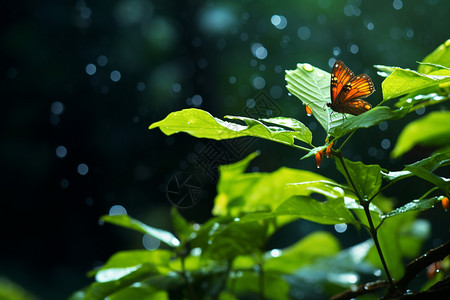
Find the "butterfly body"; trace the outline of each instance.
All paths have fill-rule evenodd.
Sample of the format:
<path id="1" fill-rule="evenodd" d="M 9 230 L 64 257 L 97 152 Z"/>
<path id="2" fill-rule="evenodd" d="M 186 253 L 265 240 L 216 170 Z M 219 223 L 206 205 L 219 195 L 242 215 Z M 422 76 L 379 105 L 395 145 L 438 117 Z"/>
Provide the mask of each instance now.
<path id="1" fill-rule="evenodd" d="M 367 97 L 372 94 L 375 90 L 372 80 L 368 75 L 364 74 L 355 76 L 354 74 L 342 61 L 338 60 L 333 67 L 331 77 L 331 91 L 330 89 L 331 103 L 326 103 L 333 111 L 345 114 L 359 115 L 371 109 L 371 105 L 366 101 L 361 99 Z"/>

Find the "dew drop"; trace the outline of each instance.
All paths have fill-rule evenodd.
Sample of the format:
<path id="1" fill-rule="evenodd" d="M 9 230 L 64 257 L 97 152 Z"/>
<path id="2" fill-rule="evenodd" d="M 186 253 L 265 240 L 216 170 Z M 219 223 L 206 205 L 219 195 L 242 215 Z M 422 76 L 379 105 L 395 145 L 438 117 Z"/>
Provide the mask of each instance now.
<path id="1" fill-rule="evenodd" d="M 308 72 L 310 72 L 314 70 L 313 66 L 307 63 L 303 64 L 303 69 Z"/>

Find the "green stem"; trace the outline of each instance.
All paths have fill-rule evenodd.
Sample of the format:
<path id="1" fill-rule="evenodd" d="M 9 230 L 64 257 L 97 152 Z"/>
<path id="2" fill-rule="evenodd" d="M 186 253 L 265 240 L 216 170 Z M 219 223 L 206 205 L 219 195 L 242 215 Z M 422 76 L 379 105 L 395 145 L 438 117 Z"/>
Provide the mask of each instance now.
<path id="1" fill-rule="evenodd" d="M 264 300 L 264 273 L 263 266 L 260 262 L 259 267 L 259 296 L 260 300 Z"/>
<path id="2" fill-rule="evenodd" d="M 188 288 L 189 296 L 190 296 L 189 299 L 196 300 L 196 299 L 193 287 L 192 286 L 188 277 L 185 266 L 185 257 L 183 254 L 180 258 L 181 260 L 182 274 L 186 282 L 186 284 Z"/>
<path id="3" fill-rule="evenodd" d="M 392 287 L 394 287 L 394 283 L 390 274 L 385 260 L 380 245 L 377 235 L 377 231 L 378 227 L 376 229 L 373 223 L 370 213 L 369 204 L 370 206 L 370 201 L 363 199 L 356 188 L 356 186 L 353 181 L 347 168 L 344 160 L 340 151 L 337 151 L 336 155 L 340 161 L 346 174 L 349 181 L 354 190 L 355 194 L 357 197 L 360 203 L 363 207 L 369 224 L 369 231 L 371 235 L 375 245 L 384 269 L 389 282 Z"/>
<path id="4" fill-rule="evenodd" d="M 355 129 L 354 131 L 352 131 L 342 144 L 339 148 L 338 151 L 340 152 L 343 147 L 352 136 L 356 131 Z"/>
<path id="5" fill-rule="evenodd" d="M 370 230 L 369 230 L 376 247 L 379 256 L 391 287 L 394 287 L 394 283 L 391 276 L 382 252 L 381 248 L 377 235 L 377 228 L 375 228 L 370 214 L 369 206 L 369 202 L 365 202 L 361 203 L 364 208 L 365 213 L 369 223 Z"/>

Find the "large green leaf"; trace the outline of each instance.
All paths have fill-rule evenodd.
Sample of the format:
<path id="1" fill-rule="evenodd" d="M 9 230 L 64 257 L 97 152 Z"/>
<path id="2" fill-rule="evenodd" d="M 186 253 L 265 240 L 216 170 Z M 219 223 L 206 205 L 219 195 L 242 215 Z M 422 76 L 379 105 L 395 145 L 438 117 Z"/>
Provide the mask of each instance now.
<path id="1" fill-rule="evenodd" d="M 230 261 L 239 255 L 246 255 L 257 252 L 262 247 L 266 240 L 267 224 L 260 222 L 243 223 L 237 218 L 229 224 L 223 225 L 216 224 L 212 229 L 213 233 L 210 236 L 206 250 L 205 248 L 204 256 L 220 261 L 222 260 L 226 261 Z"/>
<path id="2" fill-rule="evenodd" d="M 370 275 L 373 274 L 376 269 L 365 261 L 367 255 L 373 244 L 373 240 L 368 240 L 364 242 L 343 250 L 330 257 L 325 257 L 316 261 L 309 265 L 298 270 L 295 274 L 296 279 L 308 282 L 310 284 L 314 283 L 315 284 L 319 283 L 323 284 L 330 283 L 339 286 L 348 287 L 357 284 L 360 280 L 360 274 Z"/>
<path id="3" fill-rule="evenodd" d="M 436 111 L 430 113 L 424 117 L 410 123 L 406 126 L 400 134 L 396 144 L 391 154 L 392 157 L 398 157 L 410 150 L 416 145 L 436 147 L 444 147 L 450 145 L 450 112 L 446 111 Z"/>
<path id="4" fill-rule="evenodd" d="M 172 255 L 170 251 L 166 250 L 158 249 L 153 251 L 143 250 L 139 250 L 121 251 L 116 253 L 108 259 L 108 260 L 100 269 L 95 271 L 97 281 L 102 282 L 110 281 L 119 279 L 129 273 L 138 266 L 144 264 L 148 264 L 154 266 L 156 271 L 161 274 L 169 272 L 168 266 Z"/>
<path id="5" fill-rule="evenodd" d="M 444 69 L 433 73 L 433 75 L 420 73 L 412 70 L 399 68 L 397 68 L 382 82 L 383 100 L 384 101 L 398 97 L 402 95 L 411 93 L 430 87 L 438 87 L 443 84 L 450 83 L 450 71 Z"/>
<path id="6" fill-rule="evenodd" d="M 289 247 L 284 249 L 275 249 L 266 253 L 264 266 L 266 270 L 278 270 L 287 273 L 292 273 L 307 265 L 313 264 L 315 262 L 319 259 L 334 256 L 340 251 L 340 246 L 338 240 L 331 233 L 318 231 L 308 235 Z M 236 267 L 239 267 L 239 264 L 235 264 Z"/>
<path id="7" fill-rule="evenodd" d="M 433 197 L 425 199 L 417 199 L 410 202 L 390 212 L 383 215 L 382 218 L 386 219 L 387 218 L 399 215 L 405 213 L 413 211 L 421 211 L 429 209 L 434 207 L 434 205 L 442 200 L 443 196 L 435 196 L 437 197 Z"/>
<path id="8" fill-rule="evenodd" d="M 430 172 L 434 171 L 440 167 L 450 165 L 450 151 L 445 151 L 441 152 L 438 152 L 429 157 L 412 164 L 406 166 L 406 167 L 411 166 L 415 168 L 420 168 Z M 400 171 L 391 171 L 387 173 L 382 173 L 384 179 L 388 181 L 398 181 L 415 175 L 410 171 L 405 168 L 404 170 Z"/>
<path id="9" fill-rule="evenodd" d="M 424 63 L 428 63 L 441 65 L 446 67 L 450 67 L 450 39 L 449 39 L 439 46 L 430 54 L 421 61 Z M 427 74 L 435 70 L 435 68 L 431 66 L 422 64 L 418 66 L 418 72 L 422 73 Z"/>
<path id="10" fill-rule="evenodd" d="M 215 199 L 215 204 L 213 210 L 213 215 L 226 216 L 233 216 L 237 217 L 244 213 L 262 211 L 266 212 L 274 210 L 281 202 L 298 192 L 288 188 L 289 184 L 324 180 L 323 181 L 333 182 L 327 178 L 313 172 L 286 168 L 281 168 L 271 173 L 243 173 L 249 162 L 256 155 L 252 155 L 241 161 L 230 165 L 219 166 L 220 177 L 217 187 L 218 193 Z M 304 195 L 310 195 L 313 191 L 305 191 Z"/>
<path id="11" fill-rule="evenodd" d="M 155 267 L 150 264 L 144 264 L 123 271 L 123 276 L 118 276 L 113 280 L 100 282 L 96 282 L 92 284 L 85 290 L 74 294 L 70 299 L 83 299 L 98 300 L 102 300 L 111 295 L 133 285 L 134 284 L 151 277 L 158 273 Z"/>
<path id="12" fill-rule="evenodd" d="M 301 100 L 304 104 L 309 106 L 313 112 L 313 115 L 325 130 L 326 132 L 338 137 L 346 134 L 342 132 L 338 136 L 337 133 L 343 131 L 340 129 L 336 129 L 336 127 L 342 127 L 343 123 L 347 123 L 349 127 L 353 127 L 349 131 L 362 127 L 368 127 L 367 122 L 365 126 L 353 126 L 349 124 L 358 124 L 359 121 L 351 122 L 351 121 L 362 118 L 366 113 L 359 116 L 355 116 L 346 114 L 344 119 L 343 114 L 333 112 L 326 104 L 331 102 L 330 93 L 330 82 L 331 74 L 307 63 L 302 64 L 298 64 L 296 70 L 287 70 L 285 78 L 287 82 L 287 89 L 294 95 Z"/>
<path id="13" fill-rule="evenodd" d="M 368 199 L 370 198 L 378 192 L 381 186 L 382 180 L 381 167 L 378 165 L 366 165 L 361 162 L 355 162 L 348 160 L 344 158 L 343 159 L 345 165 L 342 165 L 341 161 L 336 158 L 335 160 L 337 168 L 346 178 L 349 186 L 356 188 L 356 191 L 360 197 Z"/>
<path id="14" fill-rule="evenodd" d="M 270 126 L 266 126 L 260 121 L 244 117 L 227 116 L 228 119 L 239 120 L 247 125 L 242 125 L 235 123 L 224 121 L 214 117 L 206 111 L 192 108 L 170 113 L 165 119 L 150 125 L 149 129 L 151 129 L 159 127 L 164 134 L 169 135 L 181 132 L 185 132 L 193 136 L 200 138 L 207 138 L 217 140 L 231 139 L 241 137 L 257 137 L 273 141 L 288 145 L 293 145 L 295 140 L 298 140 L 310 144 L 312 135 L 307 127 L 297 121 L 294 125 L 291 120 L 291 124 L 294 128 L 289 130 L 282 127 Z"/>
<path id="15" fill-rule="evenodd" d="M 325 130 L 328 131 L 331 120 L 331 111 L 326 107 L 326 103 L 330 102 L 330 82 L 331 74 L 307 63 L 298 63 L 296 70 L 286 70 L 286 74 L 285 78 L 287 82 L 287 90 L 301 100 L 304 104 L 309 106 L 313 112 L 314 116 Z"/>
<path id="16" fill-rule="evenodd" d="M 257 221 L 263 219 L 269 219 L 284 216 L 289 216 L 297 218 L 301 218 L 322 224 L 332 224 L 349 223 L 353 224 L 357 222 L 348 208 L 346 208 L 344 199 L 342 198 L 335 199 L 331 198 L 324 202 L 318 201 L 308 196 L 293 196 L 284 201 L 272 212 L 250 213 L 241 218 L 243 222 Z"/>
<path id="17" fill-rule="evenodd" d="M 416 176 L 421 178 L 429 182 L 438 187 L 445 193 L 449 193 L 450 189 L 450 178 L 442 177 L 435 174 L 434 173 L 423 168 L 412 165 L 409 165 L 405 167 L 406 170 L 411 172 L 412 173 Z"/>
<path id="18" fill-rule="evenodd" d="M 101 217 L 102 221 L 106 222 L 131 229 L 144 233 L 148 234 L 157 239 L 172 247 L 177 247 L 180 245 L 180 241 L 170 232 L 160 229 L 152 227 L 141 222 L 127 215 L 116 215 L 110 216 L 106 215 Z"/>
<path id="19" fill-rule="evenodd" d="M 359 128 L 367 128 L 375 125 L 387 120 L 393 120 L 401 118 L 408 113 L 408 109 L 392 110 L 391 108 L 384 106 L 378 106 L 358 116 L 350 118 L 346 118 L 346 120 L 339 125 L 338 125 L 329 129 L 329 134 L 335 137 L 341 137 Z"/>
<path id="20" fill-rule="evenodd" d="M 241 296 L 252 294 L 255 295 L 264 295 L 259 298 L 261 299 L 274 300 L 290 300 L 289 294 L 290 290 L 289 283 L 281 276 L 280 271 L 269 270 L 263 272 L 263 277 L 259 277 L 262 275 L 258 271 L 253 268 L 250 270 L 241 270 L 232 273 L 232 276 L 228 282 L 229 289 L 235 291 L 235 293 Z"/>

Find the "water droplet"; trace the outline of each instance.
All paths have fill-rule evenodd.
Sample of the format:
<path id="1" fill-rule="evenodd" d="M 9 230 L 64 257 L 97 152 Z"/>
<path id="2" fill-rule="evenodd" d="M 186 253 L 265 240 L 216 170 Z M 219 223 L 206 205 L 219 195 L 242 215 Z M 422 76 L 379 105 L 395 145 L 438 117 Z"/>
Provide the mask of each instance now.
<path id="1" fill-rule="evenodd" d="M 313 66 L 307 63 L 303 64 L 303 69 L 308 72 L 310 72 L 314 70 Z"/>

